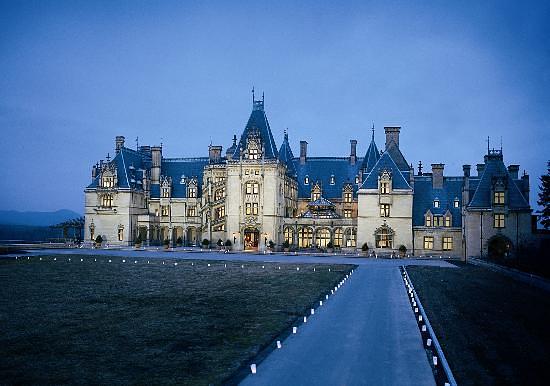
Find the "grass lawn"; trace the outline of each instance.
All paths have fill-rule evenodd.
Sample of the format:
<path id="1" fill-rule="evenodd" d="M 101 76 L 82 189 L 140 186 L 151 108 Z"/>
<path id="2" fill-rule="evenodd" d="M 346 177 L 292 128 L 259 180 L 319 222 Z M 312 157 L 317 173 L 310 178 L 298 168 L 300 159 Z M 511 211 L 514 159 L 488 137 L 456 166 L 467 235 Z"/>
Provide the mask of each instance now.
<path id="1" fill-rule="evenodd" d="M 244 270 L 238 262 L 169 260 L 141 259 L 123 262 L 121 257 L 110 257 L 77 256 L 51 256 L 27 260 L 0 259 L 0 384 L 61 384 L 66 383 L 113 384 L 219 384 L 228 379 L 308 309 L 350 270 L 350 265 L 319 265 L 260 263 L 244 263 Z"/>
<path id="2" fill-rule="evenodd" d="M 550 385 L 550 294 L 484 268 L 458 263 L 459 269 L 415 266 L 407 269 L 415 287 L 443 349 L 455 377 L 459 385 Z"/>

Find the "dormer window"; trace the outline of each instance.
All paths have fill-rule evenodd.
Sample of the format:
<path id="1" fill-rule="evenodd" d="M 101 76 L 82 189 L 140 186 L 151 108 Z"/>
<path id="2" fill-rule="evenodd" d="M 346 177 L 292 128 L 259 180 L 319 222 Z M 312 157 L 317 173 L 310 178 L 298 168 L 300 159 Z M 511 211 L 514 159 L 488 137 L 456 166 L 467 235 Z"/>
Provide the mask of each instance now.
<path id="1" fill-rule="evenodd" d="M 161 216 L 165 216 L 163 217 L 169 216 L 169 206 L 167 205 L 165 205 L 161 207 Z"/>
<path id="2" fill-rule="evenodd" d="M 331 175 L 330 180 L 330 185 L 334 185 L 335 183 L 335 176 L 333 175 Z"/>
<path id="3" fill-rule="evenodd" d="M 167 187 L 163 187 L 162 190 L 161 197 L 166 198 L 170 197 L 170 189 Z"/>
<path id="4" fill-rule="evenodd" d="M 307 176 L 305 176 L 304 180 L 304 184 L 307 185 L 309 185 L 309 177 Z"/>
<path id="5" fill-rule="evenodd" d="M 434 208 L 438 208 L 440 207 L 440 203 L 439 199 L 436 198 L 433 202 L 433 206 Z"/>
<path id="6" fill-rule="evenodd" d="M 196 187 L 189 187 L 188 190 L 188 197 L 191 198 L 196 198 L 197 196 L 197 191 Z"/>
<path id="7" fill-rule="evenodd" d="M 251 160 L 255 160 L 259 159 L 259 155 L 260 155 L 259 149 L 255 148 L 250 148 L 248 152 L 248 159 Z"/>
<path id="8" fill-rule="evenodd" d="M 425 226 L 427 227 L 431 227 L 432 225 L 432 215 L 429 211 L 425 216 Z"/>
<path id="9" fill-rule="evenodd" d="M 454 208 L 459 208 L 460 203 L 458 199 L 456 198 L 455 197 L 454 204 Z"/>
<path id="10" fill-rule="evenodd" d="M 114 187 L 114 177 L 110 175 L 106 175 L 102 177 L 102 182 L 101 184 L 103 188 L 110 188 Z"/>
<path id="11" fill-rule="evenodd" d="M 320 186 L 317 182 L 313 187 L 311 191 L 311 200 L 314 201 L 320 199 L 322 191 Z"/>
<path id="12" fill-rule="evenodd" d="M 101 199 L 101 206 L 107 208 L 111 208 L 113 204 L 113 196 L 110 194 L 104 194 Z"/>
<path id="13" fill-rule="evenodd" d="M 360 183 L 360 179 L 359 176 L 356 176 L 355 179 L 355 184 L 359 184 Z"/>
<path id="14" fill-rule="evenodd" d="M 446 215 L 444 218 L 444 226 L 447 227 L 451 227 L 451 222 L 452 224 L 451 217 L 450 215 Z"/>
<path id="15" fill-rule="evenodd" d="M 391 174 L 387 171 L 383 171 L 379 178 L 379 190 L 380 194 L 390 194 L 391 192 Z"/>
<path id="16" fill-rule="evenodd" d="M 503 205 L 505 202 L 505 196 L 504 192 L 500 191 L 498 192 L 494 192 L 494 204 L 497 205 Z"/>

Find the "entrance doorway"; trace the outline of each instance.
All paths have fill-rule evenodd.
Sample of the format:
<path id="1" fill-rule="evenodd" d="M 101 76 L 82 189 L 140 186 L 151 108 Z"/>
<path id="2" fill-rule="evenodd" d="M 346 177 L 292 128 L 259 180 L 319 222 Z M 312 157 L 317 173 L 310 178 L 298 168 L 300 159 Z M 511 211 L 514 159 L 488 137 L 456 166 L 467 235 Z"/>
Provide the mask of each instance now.
<path id="1" fill-rule="evenodd" d="M 259 232 L 257 229 L 250 229 L 250 228 L 244 230 L 244 249 L 247 250 L 258 250 Z"/>

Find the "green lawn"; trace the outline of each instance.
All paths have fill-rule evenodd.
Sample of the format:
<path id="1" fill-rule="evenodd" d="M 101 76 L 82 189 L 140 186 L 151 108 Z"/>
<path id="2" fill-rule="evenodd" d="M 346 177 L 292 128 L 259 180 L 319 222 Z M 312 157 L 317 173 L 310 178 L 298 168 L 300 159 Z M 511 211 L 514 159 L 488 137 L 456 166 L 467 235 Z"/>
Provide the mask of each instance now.
<path id="1" fill-rule="evenodd" d="M 75 383 L 100 384 L 219 384 L 230 377 L 299 317 L 345 275 L 351 266 L 257 263 L 238 263 L 234 262 L 163 260 L 154 259 L 122 262 L 121 257 L 97 257 L 97 262 L 90 256 L 57 256 L 56 262 L 53 256 L 28 260 L 0 260 L 0 384 L 52 384 Z"/>
<path id="2" fill-rule="evenodd" d="M 455 377 L 459 385 L 550 385 L 550 294 L 484 268 L 458 263 L 459 269 L 431 267 L 411 267 L 407 269 L 442 347 Z"/>

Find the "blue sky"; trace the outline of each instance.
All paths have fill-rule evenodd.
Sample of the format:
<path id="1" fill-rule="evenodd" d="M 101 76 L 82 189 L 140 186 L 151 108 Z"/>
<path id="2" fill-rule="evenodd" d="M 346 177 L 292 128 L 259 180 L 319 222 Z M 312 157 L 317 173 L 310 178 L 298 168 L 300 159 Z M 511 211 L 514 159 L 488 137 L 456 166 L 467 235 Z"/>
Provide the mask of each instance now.
<path id="1" fill-rule="evenodd" d="M 230 146 L 233 134 L 241 134 L 251 109 L 251 88 L 265 92 L 267 114 L 278 146 L 287 127 L 295 155 L 301 139 L 309 141 L 308 153 L 313 156 L 348 156 L 350 139 L 357 139 L 360 156 L 366 151 L 374 121 L 378 146 L 383 148 L 383 125 L 401 125 L 401 149 L 410 164 L 445 162 L 445 175 L 461 175 L 461 165 L 482 163 L 488 135 L 496 148 L 503 142 L 505 164 L 518 163 L 531 175 L 531 200 L 532 206 L 549 157 L 550 55 L 550 3 L 538 2 L 299 2 L 180 2 L 20 1 L 0 3 L 0 129 L 2 133 L 0 209 L 47 210 L 66 208 L 83 212 L 84 188 L 90 182 L 91 166 L 113 149 L 115 135 L 125 135 L 130 147 L 138 135 L 140 144 L 163 144 L 166 157 L 206 156 L 208 143 Z"/>

